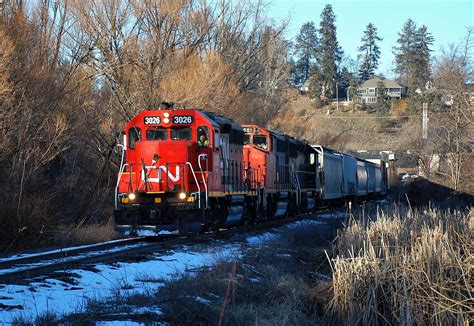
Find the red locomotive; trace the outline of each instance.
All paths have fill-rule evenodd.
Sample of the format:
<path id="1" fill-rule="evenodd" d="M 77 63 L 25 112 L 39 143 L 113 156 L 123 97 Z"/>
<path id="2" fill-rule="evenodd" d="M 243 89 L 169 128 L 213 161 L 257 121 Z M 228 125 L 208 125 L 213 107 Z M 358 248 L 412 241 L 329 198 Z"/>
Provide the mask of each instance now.
<path id="1" fill-rule="evenodd" d="M 331 177 L 323 171 L 325 153 L 303 141 L 253 125 L 240 125 L 226 117 L 193 109 L 175 109 L 168 107 L 164 109 L 143 111 L 125 126 L 122 160 L 116 188 L 115 216 L 117 228 L 147 229 L 151 228 L 156 231 L 177 227 L 181 233 L 195 233 L 204 228 L 217 229 L 266 218 L 280 218 L 301 211 L 314 209 L 318 200 L 324 199 L 324 178 Z"/>
<path id="2" fill-rule="evenodd" d="M 211 226 L 233 225 L 242 222 L 246 210 L 250 210 L 256 201 L 255 171 L 247 167 L 243 160 L 243 132 L 241 127 L 230 119 L 214 114 L 196 110 L 172 109 L 150 110 L 142 112 L 126 125 L 123 148 L 126 160 L 122 162 L 117 184 L 116 199 L 116 221 L 118 225 L 139 226 L 143 228 L 149 226 L 157 230 L 168 225 L 178 225 L 181 232 L 198 232 L 202 225 Z"/>

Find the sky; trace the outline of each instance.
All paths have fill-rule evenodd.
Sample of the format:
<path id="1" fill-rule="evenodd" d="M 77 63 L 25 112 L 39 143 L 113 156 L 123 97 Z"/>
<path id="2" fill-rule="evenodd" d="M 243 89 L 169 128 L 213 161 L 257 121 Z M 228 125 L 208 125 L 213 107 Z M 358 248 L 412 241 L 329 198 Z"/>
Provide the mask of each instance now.
<path id="1" fill-rule="evenodd" d="M 398 38 L 398 33 L 406 21 L 410 18 L 419 26 L 426 25 L 435 39 L 433 46 L 433 56 L 440 55 L 442 47 L 446 47 L 451 43 L 459 43 L 465 38 L 468 25 L 474 27 L 474 0 L 400 0 L 396 1 L 390 0 L 312 0 L 270 0 L 268 15 L 277 22 L 282 20 L 289 19 L 289 23 L 286 33 L 287 38 L 293 40 L 298 33 L 300 28 L 305 22 L 312 21 L 319 27 L 320 15 L 322 10 L 327 3 L 332 4 L 336 16 L 337 38 L 342 48 L 351 58 L 356 59 L 358 54 L 357 49 L 361 44 L 360 40 L 368 23 L 372 22 L 376 27 L 379 35 L 384 40 L 380 44 L 381 55 L 378 72 L 389 78 L 393 77 L 394 57 L 392 50 Z"/>

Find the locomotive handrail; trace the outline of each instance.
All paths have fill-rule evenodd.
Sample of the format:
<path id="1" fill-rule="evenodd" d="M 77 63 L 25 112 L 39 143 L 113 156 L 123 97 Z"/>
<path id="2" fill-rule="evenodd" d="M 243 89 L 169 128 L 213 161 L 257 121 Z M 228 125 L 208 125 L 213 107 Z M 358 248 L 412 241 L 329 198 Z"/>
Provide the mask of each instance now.
<path id="1" fill-rule="evenodd" d="M 293 174 L 296 178 L 296 189 L 297 205 L 300 205 L 301 201 L 301 189 L 299 179 L 297 173 L 297 172 Z"/>
<path id="2" fill-rule="evenodd" d="M 119 171 L 119 176 L 116 184 L 115 191 L 115 209 L 118 209 L 118 190 L 119 184 L 121 180 L 122 174 L 124 173 L 123 170 L 130 164 L 121 164 L 121 169 Z"/>
<path id="3" fill-rule="evenodd" d="M 200 210 L 201 206 L 201 192 L 199 184 L 195 173 L 193 167 L 191 163 L 187 161 L 185 164 L 190 166 L 191 170 L 192 173 L 195 181 L 198 188 L 198 207 Z"/>
<path id="4" fill-rule="evenodd" d="M 201 164 L 201 157 L 205 158 L 207 164 L 207 154 L 202 154 L 198 155 L 198 165 L 200 169 L 201 175 L 203 182 L 205 190 L 205 207 L 203 208 L 207 209 L 208 207 L 208 189 L 207 184 L 205 180 L 204 175 Z"/>
<path id="5" fill-rule="evenodd" d="M 117 144 L 117 146 L 122 148 L 122 152 L 120 165 L 119 172 L 120 170 L 120 175 L 117 181 L 117 183 L 115 189 L 115 209 L 118 209 L 118 190 L 119 184 L 121 177 L 122 172 L 124 165 L 123 165 L 125 153 L 125 146 L 127 145 Z M 125 139 L 124 137 L 124 144 L 126 144 Z"/>

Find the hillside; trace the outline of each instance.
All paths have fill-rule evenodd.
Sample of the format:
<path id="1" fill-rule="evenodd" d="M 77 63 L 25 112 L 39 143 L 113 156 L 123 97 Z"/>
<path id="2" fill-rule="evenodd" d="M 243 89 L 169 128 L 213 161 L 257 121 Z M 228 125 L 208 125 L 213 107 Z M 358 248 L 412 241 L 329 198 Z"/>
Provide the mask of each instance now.
<path id="1" fill-rule="evenodd" d="M 399 149 L 404 136 L 403 127 L 408 121 L 421 124 L 421 117 L 406 114 L 406 100 L 394 101 L 391 108 L 383 112 L 370 107 L 340 101 L 338 110 L 335 102 L 318 109 L 313 99 L 305 96 L 297 95 L 289 102 L 285 109 L 280 111 L 269 123 L 270 127 L 298 138 L 305 139 L 311 143 L 325 145 L 338 150 L 392 150 Z"/>

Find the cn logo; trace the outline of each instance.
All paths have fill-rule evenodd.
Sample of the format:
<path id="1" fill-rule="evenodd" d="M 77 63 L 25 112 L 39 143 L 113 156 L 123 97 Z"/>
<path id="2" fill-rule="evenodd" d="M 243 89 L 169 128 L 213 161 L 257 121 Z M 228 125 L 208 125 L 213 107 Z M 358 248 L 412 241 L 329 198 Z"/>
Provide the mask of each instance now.
<path id="1" fill-rule="evenodd" d="M 175 172 L 174 176 L 172 172 L 173 171 L 168 170 L 166 166 L 160 166 L 157 168 L 154 166 L 146 166 L 142 171 L 142 181 L 145 181 L 145 169 L 148 177 L 148 170 L 158 170 L 157 174 L 157 178 L 153 178 L 147 177 L 146 180 L 148 182 L 154 182 L 158 183 L 162 181 L 162 173 L 164 172 L 168 177 L 171 181 L 175 182 L 179 181 L 180 177 L 180 171 L 179 166 L 176 166 Z"/>

